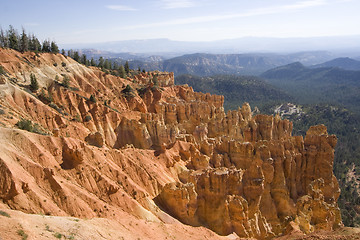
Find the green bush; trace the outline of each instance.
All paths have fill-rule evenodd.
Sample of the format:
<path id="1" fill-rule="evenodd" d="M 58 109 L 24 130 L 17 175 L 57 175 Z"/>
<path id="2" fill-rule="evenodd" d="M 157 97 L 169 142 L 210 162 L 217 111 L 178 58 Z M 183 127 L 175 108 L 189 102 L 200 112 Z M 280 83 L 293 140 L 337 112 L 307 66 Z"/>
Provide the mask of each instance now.
<path id="1" fill-rule="evenodd" d="M 10 218 L 10 215 L 7 213 L 1 210 L 0 211 L 0 215 Z"/>
<path id="2" fill-rule="evenodd" d="M 96 99 L 94 95 L 91 94 L 90 98 L 89 99 L 91 102 L 96 103 Z"/>
<path id="3" fill-rule="evenodd" d="M 31 132 L 33 131 L 33 125 L 31 120 L 23 119 L 19 120 L 16 124 L 16 126 L 20 129 L 25 130 Z"/>
<path id="4" fill-rule="evenodd" d="M 35 123 L 34 125 L 31 120 L 25 119 L 20 119 L 15 125 L 20 129 L 35 133 L 45 135 L 47 135 L 47 133 L 42 130 L 39 124 Z"/>
<path id="5" fill-rule="evenodd" d="M 87 115 L 86 117 L 85 115 L 84 122 L 88 122 L 92 120 L 92 117 L 89 115 Z"/>
<path id="6" fill-rule="evenodd" d="M 70 84 L 70 80 L 68 76 L 66 75 L 65 75 L 62 82 L 62 86 L 66 87 L 64 88 L 69 88 Z"/>
<path id="7" fill-rule="evenodd" d="M 2 66 L 0 66 L 0 75 L 2 75 L 6 74 L 6 72 Z"/>
<path id="8" fill-rule="evenodd" d="M 17 234 L 22 237 L 22 240 L 26 240 L 28 237 L 28 235 L 21 229 L 17 231 Z"/>
<path id="9" fill-rule="evenodd" d="M 56 232 L 54 235 L 56 238 L 61 239 L 63 235 L 60 233 Z"/>
<path id="10" fill-rule="evenodd" d="M 128 84 L 121 92 L 126 98 L 131 97 L 135 97 L 134 91 L 132 87 Z"/>

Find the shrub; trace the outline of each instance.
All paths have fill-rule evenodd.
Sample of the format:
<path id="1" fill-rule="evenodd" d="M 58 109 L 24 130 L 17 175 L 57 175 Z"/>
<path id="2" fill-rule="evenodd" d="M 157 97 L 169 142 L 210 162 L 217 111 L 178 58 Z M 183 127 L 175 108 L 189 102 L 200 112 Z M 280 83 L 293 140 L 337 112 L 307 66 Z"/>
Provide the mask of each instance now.
<path id="1" fill-rule="evenodd" d="M 44 89 L 42 89 L 39 95 L 38 96 L 38 97 L 43 103 L 48 104 L 52 102 L 53 100 L 53 98 L 51 93 L 50 91 L 48 95 L 46 94 Z"/>
<path id="2" fill-rule="evenodd" d="M 62 62 L 62 67 L 66 67 L 66 63 L 64 62 Z"/>
<path id="3" fill-rule="evenodd" d="M 31 121 L 32 120 L 23 119 L 19 120 L 16 124 L 16 126 L 20 129 L 25 130 L 31 132 L 33 131 L 33 125 Z"/>
<path id="4" fill-rule="evenodd" d="M 55 63 L 53 65 L 54 67 L 58 67 L 56 66 L 59 64 Z"/>
<path id="5" fill-rule="evenodd" d="M 86 117 L 85 115 L 84 122 L 88 122 L 92 120 L 92 117 L 89 115 L 87 115 Z"/>
<path id="6" fill-rule="evenodd" d="M 90 98 L 89 99 L 91 102 L 96 103 L 96 99 L 94 95 L 91 94 Z"/>
<path id="7" fill-rule="evenodd" d="M 26 240 L 28 237 L 28 235 L 21 229 L 17 231 L 17 234 L 22 237 L 22 240 Z"/>
<path id="8" fill-rule="evenodd" d="M 0 75 L 2 75 L 6 74 L 6 72 L 2 66 L 0 66 Z"/>
<path id="9" fill-rule="evenodd" d="M 40 125 L 36 123 L 34 125 L 31 120 L 24 119 L 20 119 L 15 125 L 20 129 L 35 133 L 45 135 L 47 135 L 47 133 L 42 130 Z"/>
<path id="10" fill-rule="evenodd" d="M 123 95 L 127 98 L 129 97 L 133 97 L 135 96 L 133 88 L 129 85 L 128 85 L 121 91 Z"/>
<path id="11" fill-rule="evenodd" d="M 77 122 L 81 122 L 81 119 L 79 114 L 75 114 L 77 115 L 72 119 Z"/>
<path id="12" fill-rule="evenodd" d="M 56 238 L 61 239 L 63 235 L 60 233 L 56 232 L 54 235 Z"/>
<path id="13" fill-rule="evenodd" d="M 10 215 L 7 213 L 1 210 L 0 211 L 0 215 L 10 218 Z"/>
<path id="14" fill-rule="evenodd" d="M 56 103 L 51 102 L 49 105 L 49 106 L 57 111 L 61 114 L 63 115 L 64 113 L 62 109 L 55 104 Z"/>
<path id="15" fill-rule="evenodd" d="M 66 75 L 65 74 L 62 82 L 62 86 L 66 87 L 64 88 L 69 88 L 70 82 L 70 80 L 68 76 Z"/>

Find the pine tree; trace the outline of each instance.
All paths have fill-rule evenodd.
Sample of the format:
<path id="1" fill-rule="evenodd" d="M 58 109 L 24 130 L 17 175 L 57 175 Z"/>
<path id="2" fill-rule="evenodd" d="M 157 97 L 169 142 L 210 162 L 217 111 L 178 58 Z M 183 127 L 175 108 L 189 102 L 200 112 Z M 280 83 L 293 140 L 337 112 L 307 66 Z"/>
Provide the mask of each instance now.
<path id="1" fill-rule="evenodd" d="M 128 61 L 127 60 L 124 66 L 124 67 L 126 74 L 129 74 L 130 70 Z"/>
<path id="2" fill-rule="evenodd" d="M 19 50 L 19 39 L 18 35 L 16 31 L 13 27 L 14 26 L 10 25 L 9 28 L 7 35 L 8 35 L 9 43 L 9 48 L 16 50 Z"/>
<path id="3" fill-rule="evenodd" d="M 59 53 L 59 49 L 57 45 L 53 40 L 51 43 L 51 52 L 56 54 Z"/>
<path id="4" fill-rule="evenodd" d="M 117 62 L 113 62 L 113 66 L 112 69 L 115 70 L 119 70 L 119 66 Z"/>
<path id="5" fill-rule="evenodd" d="M 104 63 L 104 68 L 107 69 L 111 69 L 111 64 L 109 60 L 107 58 Z"/>
<path id="6" fill-rule="evenodd" d="M 96 103 L 96 99 L 94 95 L 91 94 L 90 98 L 89 99 L 91 102 Z"/>
<path id="7" fill-rule="evenodd" d="M 82 54 L 81 57 L 81 63 L 85 65 L 86 65 L 87 61 L 87 56 L 84 54 Z"/>
<path id="8" fill-rule="evenodd" d="M 122 78 L 126 78 L 126 74 L 124 66 L 121 65 L 119 69 L 119 76 Z"/>
<path id="9" fill-rule="evenodd" d="M 36 92 L 38 90 L 39 86 L 35 75 L 31 73 L 30 76 L 30 82 L 31 80 L 30 85 L 30 89 L 32 92 Z"/>
<path id="10" fill-rule="evenodd" d="M 29 39 L 24 29 L 23 27 L 21 36 L 20 41 L 20 51 L 23 52 L 28 51 L 29 49 Z"/>
<path id="11" fill-rule="evenodd" d="M 70 84 L 70 80 L 68 76 L 66 75 L 64 75 L 63 79 L 62 84 L 65 88 L 69 88 Z"/>
<path id="12" fill-rule="evenodd" d="M 65 50 L 63 49 L 61 49 L 61 54 L 65 56 L 66 54 Z"/>
<path id="13" fill-rule="evenodd" d="M 68 49 L 68 53 L 67 56 L 71 57 L 72 59 L 74 54 L 72 49 L 70 49 L 69 51 Z"/>
<path id="14" fill-rule="evenodd" d="M 8 46 L 8 40 L 6 35 L 3 30 L 2 28 L 0 31 L 0 47 L 5 48 L 9 47 Z"/>
<path id="15" fill-rule="evenodd" d="M 42 46 L 42 52 L 51 52 L 51 48 L 50 41 L 48 40 L 44 40 Z"/>
<path id="16" fill-rule="evenodd" d="M 91 66 L 96 66 L 96 63 L 93 57 L 92 56 L 90 63 Z"/>
<path id="17" fill-rule="evenodd" d="M 72 58 L 76 61 L 80 63 L 80 56 L 78 51 L 75 51 Z"/>
<path id="18" fill-rule="evenodd" d="M 99 58 L 99 60 L 98 67 L 103 68 L 104 66 L 104 60 L 102 56 Z"/>
<path id="19" fill-rule="evenodd" d="M 36 37 L 33 33 L 29 41 L 29 49 L 32 51 L 38 52 L 41 51 L 42 47 L 40 42 Z"/>

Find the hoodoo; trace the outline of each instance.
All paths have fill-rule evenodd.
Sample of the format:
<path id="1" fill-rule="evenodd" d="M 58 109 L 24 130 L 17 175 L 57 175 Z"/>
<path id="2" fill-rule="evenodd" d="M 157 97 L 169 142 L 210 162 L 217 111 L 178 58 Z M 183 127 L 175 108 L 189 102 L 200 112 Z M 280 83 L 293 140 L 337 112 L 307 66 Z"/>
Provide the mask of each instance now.
<path id="1" fill-rule="evenodd" d="M 144 73 L 134 71 L 125 79 L 108 74 L 95 67 L 86 67 L 63 55 L 46 53 L 39 54 L 0 49 L 0 64 L 3 70 L 0 79 L 0 192 L 1 208 L 21 211 L 26 213 L 83 218 L 105 218 L 125 225 L 131 221 L 137 221 L 141 229 L 149 229 L 151 235 L 156 233 L 159 240 L 171 235 L 200 239 L 221 239 L 226 235 L 267 239 L 300 230 L 305 234 L 318 230 L 332 230 L 342 225 L 340 213 L 337 202 L 340 192 L 337 181 L 333 174 L 334 148 L 337 142 L 336 137 L 328 134 L 325 126 L 312 126 L 305 136 L 292 136 L 292 123 L 277 116 L 253 115 L 249 104 L 245 103 L 238 110 L 223 112 L 224 97 L 196 92 L 187 85 L 175 86 L 173 73 L 148 72 Z M 40 88 L 32 93 L 29 89 L 31 73 L 35 76 Z M 138 237 L 152 239 L 145 234 L 133 233 Z M 69 86 L 62 84 L 62 78 L 69 78 Z M 196 231 L 202 231 L 201 235 L 196 236 Z"/>

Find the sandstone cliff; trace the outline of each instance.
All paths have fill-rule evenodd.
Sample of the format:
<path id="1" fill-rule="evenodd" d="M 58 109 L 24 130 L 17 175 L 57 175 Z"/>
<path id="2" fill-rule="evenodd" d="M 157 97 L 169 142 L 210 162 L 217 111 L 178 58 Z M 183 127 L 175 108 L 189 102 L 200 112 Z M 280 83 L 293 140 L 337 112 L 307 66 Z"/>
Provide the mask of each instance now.
<path id="1" fill-rule="evenodd" d="M 298 229 L 307 234 L 320 229 L 332 230 L 342 224 L 337 202 L 340 193 L 337 181 L 332 172 L 336 137 L 328 134 L 325 126 L 312 126 L 304 137 L 292 135 L 292 123 L 277 116 L 253 115 L 250 106 L 246 103 L 239 109 L 225 113 L 223 107 L 224 97 L 194 92 L 190 86 L 174 86 L 174 77 L 172 73 L 141 73 L 133 72 L 133 76 L 124 79 L 107 74 L 94 67 L 86 67 L 62 55 L 26 53 L 22 54 L 12 50 L 0 49 L 0 64 L 6 73 L 1 76 L 0 115 L 0 172 L 0 200 L 9 208 L 29 213 L 43 213 L 48 215 L 87 218 L 101 217 L 121 221 L 121 212 L 156 223 L 180 224 L 177 220 L 192 226 L 205 226 L 220 235 L 228 235 L 234 232 L 240 237 L 271 238 Z M 15 125 L 21 119 L 30 119 L 42 135 L 17 129 Z M 41 87 L 37 92 L 31 93 L 28 88 L 31 72 L 35 75 Z M 62 84 L 64 78 L 70 79 L 70 87 Z M 89 99 L 92 94 L 97 101 Z"/>

